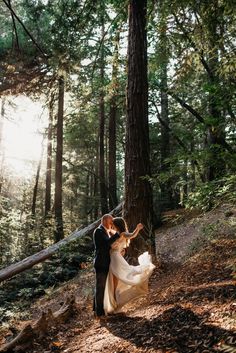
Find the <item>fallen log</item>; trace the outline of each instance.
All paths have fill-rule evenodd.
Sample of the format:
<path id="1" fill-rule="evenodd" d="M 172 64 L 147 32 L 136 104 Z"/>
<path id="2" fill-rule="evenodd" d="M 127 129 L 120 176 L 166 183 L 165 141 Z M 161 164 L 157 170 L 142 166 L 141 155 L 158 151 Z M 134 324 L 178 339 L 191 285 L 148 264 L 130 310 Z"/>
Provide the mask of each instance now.
<path id="1" fill-rule="evenodd" d="M 82 237 L 90 234 L 92 238 L 93 230 L 100 224 L 100 219 L 80 230 L 77 230 L 67 237 L 43 250 L 5 268 L 0 271 L 0 282 L 9 279 L 18 274 L 30 268 L 39 263 L 43 262 L 56 252 L 57 252 L 59 248 L 78 238 L 82 238 Z M 122 209 L 122 204 L 119 204 L 114 210 L 110 212 L 113 216 L 119 215 Z"/>
<path id="2" fill-rule="evenodd" d="M 67 299 L 66 301 L 59 310 L 53 313 L 50 308 L 47 312 L 43 312 L 40 318 L 33 324 L 27 324 L 19 333 L 16 337 L 6 344 L 0 348 L 0 353 L 4 353 L 17 351 L 23 352 L 30 347 L 35 339 L 42 338 L 47 334 L 50 327 L 54 327 L 61 324 L 66 321 L 74 314 L 75 310 L 75 299 L 76 298 L 72 297 Z"/>

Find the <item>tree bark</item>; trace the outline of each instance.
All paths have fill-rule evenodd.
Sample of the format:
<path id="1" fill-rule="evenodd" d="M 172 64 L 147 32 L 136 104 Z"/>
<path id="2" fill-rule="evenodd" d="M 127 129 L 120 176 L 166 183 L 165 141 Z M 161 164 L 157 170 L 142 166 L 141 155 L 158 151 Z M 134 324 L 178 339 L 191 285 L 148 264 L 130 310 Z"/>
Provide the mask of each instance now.
<path id="1" fill-rule="evenodd" d="M 105 155 L 104 142 L 105 120 L 105 113 L 104 90 L 104 46 L 103 42 L 101 46 L 100 65 L 100 81 L 101 83 L 99 103 L 100 111 L 100 115 L 99 138 L 99 172 L 100 192 L 101 206 L 101 210 L 102 214 L 108 213 L 107 194 L 106 182 L 105 173 Z M 102 14 L 102 27 L 101 40 L 105 39 L 104 38 L 104 9 L 102 9 L 103 13 Z"/>
<path id="2" fill-rule="evenodd" d="M 98 218 L 99 212 L 99 201 L 98 203 L 99 191 L 98 179 L 99 171 L 99 146 L 97 146 L 96 153 L 96 157 L 94 169 L 93 182 L 93 191 L 94 207 L 93 216 L 95 219 Z M 99 139 L 99 136 L 98 137 Z"/>
<path id="3" fill-rule="evenodd" d="M 61 76 L 58 81 L 59 87 L 58 107 L 57 126 L 57 137 L 56 156 L 55 179 L 55 205 L 54 203 L 55 211 L 55 216 L 56 228 L 54 234 L 55 238 L 55 242 L 57 242 L 62 239 L 63 239 L 64 235 L 63 228 L 63 224 L 62 201 L 62 168 L 63 146 L 63 125 L 64 103 L 64 78 Z"/>
<path id="4" fill-rule="evenodd" d="M 208 7 L 207 18 L 207 25 L 209 40 L 209 56 L 208 63 L 210 70 L 212 74 L 208 76 L 209 86 L 210 84 L 209 99 L 209 111 L 212 123 L 212 126 L 208 126 L 207 135 L 208 149 L 210 153 L 209 160 L 206 167 L 207 168 L 206 177 L 207 175 L 207 180 L 211 181 L 217 178 L 225 175 L 225 170 L 226 166 L 224 156 L 223 157 L 221 151 L 219 147 L 223 138 L 225 137 L 224 128 L 225 123 L 222 114 L 222 106 L 220 106 L 219 101 L 220 97 L 218 71 L 219 64 L 218 53 L 220 39 L 218 33 L 219 27 L 218 21 L 219 9 L 218 0 L 212 1 L 210 11 Z"/>
<path id="5" fill-rule="evenodd" d="M 45 217 L 47 217 L 51 209 L 51 189 L 52 169 L 52 138 L 53 118 L 53 98 L 52 96 L 49 105 L 49 120 L 47 138 L 47 156 L 46 175 L 46 179 L 45 198 Z"/>
<path id="6" fill-rule="evenodd" d="M 4 178 L 4 163 L 5 155 L 3 143 L 3 128 L 5 112 L 5 97 L 3 97 L 1 103 L 1 107 L 0 124 L 0 195 L 2 192 L 2 190 Z"/>
<path id="7" fill-rule="evenodd" d="M 38 189 L 39 180 L 41 167 L 42 163 L 43 155 L 43 143 L 42 141 L 41 148 L 41 155 L 38 163 L 36 175 L 35 179 L 35 183 L 33 191 L 32 205 L 31 212 L 32 218 L 35 217 L 36 211 L 36 204 Z"/>
<path id="8" fill-rule="evenodd" d="M 167 46 L 168 42 L 167 37 L 167 25 L 165 5 L 164 5 L 162 0 L 159 0 L 160 15 L 159 26 L 160 30 L 159 45 L 159 56 L 160 78 L 160 84 L 161 106 L 160 116 L 165 125 L 166 126 L 161 125 L 161 144 L 160 148 L 161 154 L 161 165 L 160 169 L 161 173 L 170 174 L 170 163 L 167 161 L 170 156 L 170 144 L 169 121 L 169 103 L 167 91 L 168 87 L 168 79 L 167 75 L 168 65 L 168 53 Z M 162 182 L 160 186 L 161 190 L 161 206 L 160 204 L 161 212 L 172 208 L 173 206 L 172 193 L 170 179 L 165 182 Z"/>
<path id="9" fill-rule="evenodd" d="M 141 234 L 145 240 L 150 238 L 152 223 L 152 195 L 150 183 L 146 178 L 150 175 L 149 146 L 148 107 L 147 59 L 146 19 L 146 10 L 147 2 L 142 0 L 129 0 L 129 24 L 128 47 L 128 74 L 127 97 L 127 112 L 126 135 L 125 166 L 125 189 L 124 218 L 126 219 L 129 229 L 133 230 L 138 222 L 142 222 L 145 226 L 144 230 Z M 140 236 L 132 241 L 132 249 L 128 248 L 130 257 L 135 257 L 140 248 L 144 249 L 147 246 Z"/>
<path id="10" fill-rule="evenodd" d="M 116 163 L 116 120 L 118 108 L 117 106 L 118 84 L 118 80 L 117 76 L 118 72 L 118 60 L 119 50 L 118 52 L 119 45 L 119 41 L 120 35 L 118 29 L 115 41 L 116 43 L 114 51 L 112 70 L 112 96 L 110 102 L 109 130 L 109 209 L 113 209 L 118 202 L 117 195 L 117 184 Z"/>

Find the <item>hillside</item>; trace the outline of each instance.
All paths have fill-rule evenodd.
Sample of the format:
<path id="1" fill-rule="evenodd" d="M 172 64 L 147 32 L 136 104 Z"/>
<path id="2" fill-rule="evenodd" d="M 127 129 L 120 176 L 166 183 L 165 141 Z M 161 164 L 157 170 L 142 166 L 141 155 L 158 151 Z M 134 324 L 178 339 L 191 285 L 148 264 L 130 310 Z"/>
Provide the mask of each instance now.
<path id="1" fill-rule="evenodd" d="M 57 288 L 53 288 L 31 305 L 29 320 L 21 321 L 12 319 L 11 324 L 1 328 L 2 337 L 0 343 L 3 344 L 10 340 L 28 323 L 36 322 L 40 316 L 42 311 L 50 310 L 54 312 L 58 311 L 67 298 L 75 298 L 75 303 L 69 317 L 52 325 L 47 325 L 47 334 L 43 337 L 36 337 L 31 346 L 25 345 L 19 345 L 24 352 L 47 353 L 56 351 L 69 353 L 116 352 L 138 352 L 181 353 L 236 352 L 236 283 L 234 275 L 236 252 L 236 207 L 232 205 L 224 205 L 205 214 L 182 210 L 178 210 L 165 213 L 163 226 L 156 231 L 156 268 L 150 280 L 150 291 L 148 295 L 129 304 L 125 307 L 122 314 L 109 316 L 107 322 L 101 323 L 94 320 L 92 311 L 93 273 L 91 264 L 87 264 L 80 275 Z"/>

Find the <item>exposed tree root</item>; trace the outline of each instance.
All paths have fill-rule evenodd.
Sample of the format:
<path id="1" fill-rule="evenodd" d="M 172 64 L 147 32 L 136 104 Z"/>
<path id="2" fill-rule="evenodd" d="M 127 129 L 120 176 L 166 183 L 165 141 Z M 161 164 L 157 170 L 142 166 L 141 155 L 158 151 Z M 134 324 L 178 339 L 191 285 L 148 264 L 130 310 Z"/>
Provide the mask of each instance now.
<path id="1" fill-rule="evenodd" d="M 50 327 L 54 327 L 63 323 L 67 321 L 67 319 L 73 315 L 75 311 L 75 297 L 70 297 L 66 301 L 59 310 L 53 313 L 50 308 L 47 312 L 43 312 L 41 316 L 35 323 L 31 324 L 27 324 L 19 333 L 16 337 L 2 347 L 0 348 L 0 352 L 20 352 L 24 351 L 31 346 L 35 338 L 41 338 L 45 336 L 50 328 Z"/>

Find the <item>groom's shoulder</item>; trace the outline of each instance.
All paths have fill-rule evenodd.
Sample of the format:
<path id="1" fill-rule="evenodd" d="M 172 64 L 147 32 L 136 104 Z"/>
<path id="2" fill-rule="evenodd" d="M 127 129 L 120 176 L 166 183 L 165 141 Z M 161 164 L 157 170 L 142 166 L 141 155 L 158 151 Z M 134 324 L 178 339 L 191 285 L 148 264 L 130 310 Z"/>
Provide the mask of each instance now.
<path id="1" fill-rule="evenodd" d="M 104 232 L 104 230 L 102 226 L 103 225 L 100 225 L 94 229 L 94 234 L 97 233 Z"/>

